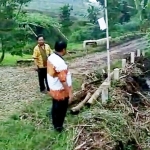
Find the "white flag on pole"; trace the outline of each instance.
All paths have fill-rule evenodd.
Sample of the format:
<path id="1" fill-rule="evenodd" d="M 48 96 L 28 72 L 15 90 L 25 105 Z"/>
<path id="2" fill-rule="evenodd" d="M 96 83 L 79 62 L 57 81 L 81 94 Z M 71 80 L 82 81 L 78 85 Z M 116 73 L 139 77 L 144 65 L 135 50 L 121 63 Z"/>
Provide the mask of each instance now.
<path id="1" fill-rule="evenodd" d="M 98 19 L 98 22 L 101 30 L 105 30 L 107 27 L 103 16 L 102 18 Z"/>

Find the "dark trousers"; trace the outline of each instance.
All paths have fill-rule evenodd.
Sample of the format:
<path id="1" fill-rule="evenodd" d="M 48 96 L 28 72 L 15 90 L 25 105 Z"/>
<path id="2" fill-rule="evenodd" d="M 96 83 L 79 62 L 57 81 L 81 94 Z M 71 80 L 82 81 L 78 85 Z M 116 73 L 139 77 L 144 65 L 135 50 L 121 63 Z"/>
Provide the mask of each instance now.
<path id="1" fill-rule="evenodd" d="M 39 81 L 40 91 L 44 91 L 45 90 L 49 91 L 50 90 L 48 85 L 47 78 L 47 68 L 38 68 L 38 75 Z M 46 88 L 45 86 L 46 84 Z"/>
<path id="2" fill-rule="evenodd" d="M 52 113 L 51 111 L 52 115 L 52 122 L 55 129 L 62 128 L 63 128 L 63 125 L 66 114 L 67 111 L 69 98 L 67 98 L 65 99 L 60 101 L 53 99 L 52 108 Z"/>

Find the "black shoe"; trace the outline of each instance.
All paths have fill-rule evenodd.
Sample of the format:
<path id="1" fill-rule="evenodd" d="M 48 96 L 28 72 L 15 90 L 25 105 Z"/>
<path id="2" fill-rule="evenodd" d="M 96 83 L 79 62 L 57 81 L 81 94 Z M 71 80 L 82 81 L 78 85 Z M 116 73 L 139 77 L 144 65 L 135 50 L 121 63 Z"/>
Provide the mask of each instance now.
<path id="1" fill-rule="evenodd" d="M 49 93 L 45 90 L 40 92 L 43 94 L 45 94 Z"/>
<path id="2" fill-rule="evenodd" d="M 65 129 L 62 127 L 56 127 L 55 130 L 60 133 Z"/>

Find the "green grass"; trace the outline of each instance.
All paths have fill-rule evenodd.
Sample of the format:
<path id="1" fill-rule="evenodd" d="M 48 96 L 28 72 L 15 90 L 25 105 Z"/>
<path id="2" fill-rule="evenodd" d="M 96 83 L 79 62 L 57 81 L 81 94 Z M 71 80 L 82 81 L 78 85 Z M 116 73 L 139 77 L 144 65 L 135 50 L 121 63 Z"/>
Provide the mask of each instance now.
<path id="1" fill-rule="evenodd" d="M 111 70 L 114 70 L 116 68 L 121 68 L 122 64 L 122 61 L 120 60 L 116 60 L 111 66 Z"/>
<path id="2" fill-rule="evenodd" d="M 12 66 L 16 65 L 16 61 L 22 59 L 29 59 L 33 57 L 30 55 L 24 55 L 23 57 L 14 55 L 13 57 L 11 54 L 7 53 L 6 52 L 5 57 L 3 61 L 0 65 L 5 66 Z M 1 52 L 0 54 L 1 56 Z"/>
<path id="3" fill-rule="evenodd" d="M 68 51 L 71 51 L 72 50 L 76 52 L 76 54 L 72 54 L 71 56 L 66 56 L 64 57 L 68 60 L 71 60 L 78 57 L 82 57 L 86 55 L 86 51 L 82 49 L 84 48 L 83 47 L 82 43 L 69 43 L 68 46 Z M 20 59 L 24 59 L 31 58 L 33 57 L 30 55 L 24 55 L 24 57 L 17 56 L 13 56 L 7 53 L 6 54 L 4 61 L 0 64 L 0 65 L 7 66 L 7 65 L 12 66 L 16 65 L 16 61 Z M 110 44 L 115 45 L 115 46 L 121 44 L 130 40 L 131 40 L 142 37 L 143 36 L 139 34 L 139 35 L 134 34 L 131 34 L 127 35 L 119 37 L 116 38 L 111 41 Z M 100 47 L 91 48 L 88 52 L 88 54 L 97 52 L 101 52 L 105 50 L 106 50 L 106 46 L 102 44 Z"/>
<path id="4" fill-rule="evenodd" d="M 7 121 L 0 121 L 0 149 L 3 150 L 68 150 L 66 149 L 71 150 L 73 145 L 74 126 L 72 125 L 78 124 L 80 120 L 78 116 L 72 117 L 68 112 L 66 119 L 65 125 L 67 130 L 60 134 L 54 131 L 50 121 L 48 117 L 46 117 L 47 110 L 49 110 L 51 106 L 51 101 L 50 97 L 46 96 L 44 96 L 46 97 L 40 100 L 30 102 L 29 104 L 24 106 L 24 108 L 21 112 L 17 114 L 13 114 Z M 79 80 L 75 80 L 74 82 L 73 80 L 73 87 L 76 91 L 81 86 L 81 82 Z M 23 119 L 21 119 L 21 115 Z"/>
<path id="5" fill-rule="evenodd" d="M 31 59 L 32 57 L 32 55 L 23 55 L 23 57 L 14 55 L 13 57 L 11 54 L 7 53 L 6 52 L 5 57 L 3 61 L 0 65 L 1 66 L 15 66 L 17 61 L 17 60 L 24 59 Z M 73 43 L 69 43 L 68 45 L 68 49 L 69 51 L 73 50 L 77 50 L 77 51 L 82 49 L 82 44 L 75 43 L 77 44 Z M 76 52 L 78 53 L 74 55 L 73 53 L 73 57 L 68 56 L 66 57 L 70 59 L 75 58 L 81 55 L 84 55 L 84 52 Z M 1 57 L 1 52 L 0 55 Z"/>
<path id="6" fill-rule="evenodd" d="M 49 110 L 51 106 L 51 100 L 49 97 L 45 96 L 44 98 L 39 100 L 33 101 L 24 106 L 24 109 L 17 113 L 10 116 L 8 120 L 6 121 L 0 121 L 0 149 L 3 150 L 72 150 L 74 146 L 74 137 L 78 134 L 75 130 L 75 125 L 80 124 L 86 120 L 83 120 L 82 113 L 81 113 L 77 116 L 73 116 L 68 113 L 66 119 L 65 124 L 66 130 L 61 134 L 56 133 L 53 129 L 50 121 L 48 117 L 46 117 L 47 110 Z M 125 133 L 119 130 L 123 128 L 122 127 L 118 122 L 113 123 L 111 127 L 107 123 L 106 126 L 102 120 L 107 120 L 106 116 L 100 116 L 100 122 L 97 123 L 97 126 L 105 125 L 106 130 L 107 131 L 113 129 L 113 133 L 116 137 L 117 130 L 119 135 L 120 134 Z M 16 60 L 21 59 L 21 57 L 16 56 L 12 57 L 11 55 L 7 54 L 6 53 L 6 57 L 3 63 L 5 65 L 11 65 L 16 63 Z M 73 83 L 74 89 L 76 90 L 80 88 L 81 82 L 76 80 Z M 120 67 L 121 61 L 117 61 L 112 67 L 111 69 L 118 67 L 119 69 Z M 108 116 L 112 119 L 113 117 L 108 112 L 107 116 Z M 30 55 L 26 56 L 22 57 L 25 58 L 30 58 Z M 102 127 L 97 130 L 101 133 Z M 86 114 L 87 112 L 91 110 L 84 110 Z M 88 120 L 87 125 L 92 120 Z M 98 108 L 98 112 L 102 109 Z M 112 122 L 112 120 L 111 119 L 108 123 Z M 94 124 L 93 120 L 91 124 Z M 120 121 L 118 118 L 116 119 Z M 114 127 L 115 129 L 111 128 Z M 117 126 L 117 129 L 115 127 Z"/>
<path id="7" fill-rule="evenodd" d="M 24 55 L 23 57 L 14 55 L 13 57 L 11 54 L 7 53 L 6 52 L 5 57 L 3 61 L 0 65 L 3 66 L 15 66 L 17 61 L 17 60 L 24 59 L 31 59 L 32 57 L 32 55 Z M 71 44 L 68 46 L 68 50 L 70 51 L 73 50 L 77 53 L 75 54 L 67 55 L 65 56 L 66 60 L 70 60 L 74 59 L 78 57 L 82 57 L 86 55 L 86 51 L 81 51 L 82 48 L 81 44 L 77 44 L 76 46 L 75 44 Z M 103 51 L 103 49 L 99 50 L 99 48 L 91 48 L 91 50 L 87 53 L 89 54 L 91 53 Z"/>
<path id="8" fill-rule="evenodd" d="M 50 99 L 46 98 L 40 101 L 35 101 L 28 106 L 24 110 L 22 113 L 15 115 L 11 116 L 11 117 L 8 121 L 4 122 L 0 122 L 0 134 L 1 132 L 0 141 L 0 146 L 1 150 L 43 150 L 47 148 L 47 150 L 61 150 L 66 150 L 67 146 L 71 146 L 72 145 L 71 140 L 68 144 L 68 141 L 72 138 L 73 134 L 73 129 L 72 127 L 69 131 L 65 131 L 63 134 L 59 134 L 54 131 L 52 127 L 48 117 L 46 117 L 46 112 L 47 110 L 50 106 Z M 71 122 L 75 122 L 76 119 L 71 117 L 72 116 L 68 116 L 67 119 L 67 125 Z M 28 118 L 24 120 L 20 120 L 19 115 L 23 115 L 24 113 L 29 116 L 28 117 Z"/>
<path id="9" fill-rule="evenodd" d="M 50 97 L 46 96 L 43 99 L 32 101 L 24 106 L 23 110 L 9 117 L 7 121 L 0 121 L 0 149 L 3 150 L 74 150 L 74 138 L 78 135 L 79 131 L 77 131 L 75 126 L 81 124 L 88 124 L 97 125 L 94 127 L 87 127 L 85 130 L 88 136 L 90 132 L 92 133 L 97 131 L 101 133 L 106 133 L 112 136 L 111 141 L 115 140 L 126 140 L 129 138 L 127 133 L 127 136 L 124 131 L 127 127 L 125 126 L 126 122 L 124 114 L 120 113 L 121 110 L 116 111 L 109 110 L 105 111 L 103 107 L 95 105 L 90 109 L 83 109 L 79 115 L 73 116 L 68 111 L 64 126 L 66 130 L 60 134 L 54 131 L 51 123 L 49 119 L 46 115 L 47 111 L 51 108 L 51 101 Z M 81 80 L 73 80 L 73 86 L 74 90 L 78 90 L 81 86 Z M 120 66 L 120 61 L 115 61 L 117 62 L 113 65 L 115 68 Z M 92 119 L 91 117 L 87 115 L 93 113 Z M 100 118 L 100 121 L 96 120 Z M 101 141 L 96 141 L 99 142 Z"/>
<path id="10" fill-rule="evenodd" d="M 121 68 L 122 66 L 122 61 L 120 60 L 116 60 L 111 64 L 110 69 L 112 71 L 116 68 Z M 104 70 L 107 70 L 107 66 L 106 67 L 105 65 Z"/>
<path id="11" fill-rule="evenodd" d="M 67 116 L 65 120 L 64 126 L 66 130 L 61 133 L 54 132 L 51 122 L 48 117 L 46 117 L 47 110 L 49 110 L 51 106 L 51 100 L 47 95 L 43 99 L 39 100 L 33 101 L 24 106 L 24 109 L 20 113 L 14 114 L 6 121 L 0 121 L 0 149 L 3 150 L 73 150 L 75 145 L 74 144 L 75 139 L 79 133 L 79 130 L 75 130 L 77 125 L 89 125 L 91 124 L 95 126 L 91 127 L 84 127 L 85 135 L 84 140 L 89 139 L 90 133 L 100 133 L 103 134 L 104 132 L 106 137 L 97 137 L 97 142 L 100 142 L 101 138 L 107 140 L 107 136 L 112 136 L 110 142 L 114 142 L 118 140 L 123 140 L 127 141 L 132 136 L 128 134 L 128 129 L 127 131 L 127 135 L 125 131 L 127 127 L 125 122 L 127 122 L 126 117 L 121 111 L 122 110 L 118 110 L 112 111 L 114 110 L 105 109 L 98 104 L 98 103 L 89 109 L 85 109 L 81 111 L 79 115 L 73 116 L 68 111 Z M 81 86 L 79 81 L 74 81 L 73 84 L 75 89 L 77 89 Z M 89 114 L 92 114 L 91 118 Z M 80 127 L 80 131 L 81 129 L 83 127 Z M 90 137 L 93 138 L 95 137 Z"/>
<path id="12" fill-rule="evenodd" d="M 82 50 L 83 48 L 83 44 L 81 43 L 69 43 L 68 46 L 68 48 L 66 49 L 71 50 Z"/>
<path id="13" fill-rule="evenodd" d="M 64 126 L 66 127 L 66 130 L 61 134 L 58 133 L 54 131 L 51 123 L 49 119 L 46 115 L 47 111 L 50 109 L 51 105 L 51 101 L 50 97 L 46 96 L 43 99 L 39 100 L 33 101 L 24 106 L 23 110 L 20 111 L 20 113 L 18 112 L 9 117 L 10 118 L 6 121 L 0 121 L 0 149 L 3 150 L 72 150 L 74 146 L 74 137 L 78 134 L 75 130 L 75 125 L 82 124 L 83 120 L 82 113 L 76 116 L 72 116 L 68 111 Z M 73 89 L 75 90 L 79 90 L 81 86 L 81 80 L 73 80 Z M 84 110 L 86 109 L 82 110 L 87 112 L 91 110 Z"/>

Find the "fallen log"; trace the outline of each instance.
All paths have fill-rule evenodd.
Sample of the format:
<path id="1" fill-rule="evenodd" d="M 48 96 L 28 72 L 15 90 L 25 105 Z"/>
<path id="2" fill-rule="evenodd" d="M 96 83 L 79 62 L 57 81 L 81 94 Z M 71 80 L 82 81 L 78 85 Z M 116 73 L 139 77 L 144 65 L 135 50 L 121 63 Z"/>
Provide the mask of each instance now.
<path id="1" fill-rule="evenodd" d="M 71 102 L 70 101 L 70 105 L 74 105 L 73 104 L 81 102 L 83 100 L 83 98 L 84 100 L 88 93 L 94 94 L 93 93 L 95 92 L 96 88 L 96 86 L 95 88 L 92 84 L 86 83 L 84 84 L 82 84 L 81 89 L 81 90 L 76 92 L 76 93 L 73 94 L 73 98 Z"/>
<path id="2" fill-rule="evenodd" d="M 23 60 L 18 60 L 16 61 L 17 65 L 24 65 L 22 64 L 27 65 L 32 65 L 30 64 L 34 62 L 34 59 L 21 59 Z"/>
<path id="3" fill-rule="evenodd" d="M 98 79 L 90 82 L 86 82 L 81 85 L 81 89 L 84 90 L 86 90 L 89 86 L 90 88 L 90 85 L 96 84 L 102 81 L 102 79 Z"/>
<path id="4" fill-rule="evenodd" d="M 87 94 L 84 100 L 82 101 L 76 106 L 71 109 L 71 113 L 75 113 L 80 111 L 81 109 L 82 107 L 83 109 L 84 104 L 90 99 L 91 95 L 91 93 L 87 93 Z"/>
<path id="5" fill-rule="evenodd" d="M 78 52 L 74 51 L 68 51 L 68 54 L 76 54 Z"/>
<path id="6" fill-rule="evenodd" d="M 78 103 L 79 102 L 86 97 L 87 93 L 87 92 L 84 88 L 84 90 L 77 91 L 77 92 L 73 94 L 73 98 L 71 102 L 70 101 L 70 105 L 75 104 L 73 103 Z"/>
<path id="7" fill-rule="evenodd" d="M 91 105 L 94 104 L 94 103 L 97 99 L 102 91 L 103 83 L 108 81 L 108 78 L 106 79 L 105 80 L 94 93 L 88 101 L 87 104 Z M 114 73 L 113 71 L 110 75 L 110 77 L 111 79 Z"/>
<path id="8" fill-rule="evenodd" d="M 27 63 L 34 62 L 34 59 L 24 59 L 20 60 L 17 60 L 17 63 Z"/>

